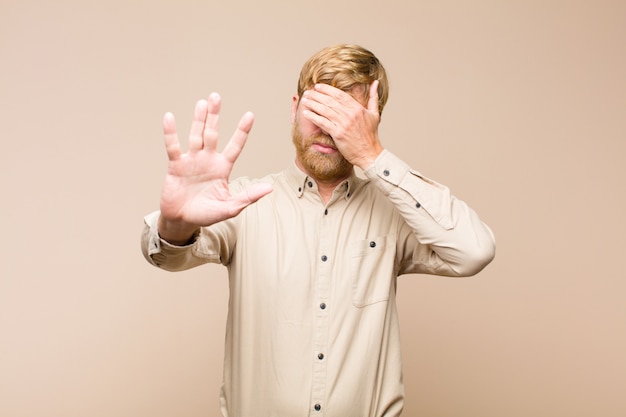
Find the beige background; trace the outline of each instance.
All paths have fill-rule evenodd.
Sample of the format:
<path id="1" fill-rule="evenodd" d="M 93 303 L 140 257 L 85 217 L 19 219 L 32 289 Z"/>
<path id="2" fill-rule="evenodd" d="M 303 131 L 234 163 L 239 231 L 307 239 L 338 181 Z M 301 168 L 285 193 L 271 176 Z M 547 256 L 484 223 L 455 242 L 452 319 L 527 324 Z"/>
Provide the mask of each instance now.
<path id="1" fill-rule="evenodd" d="M 142 216 L 156 208 L 165 162 L 160 123 L 164 112 L 173 110 L 185 135 L 195 101 L 217 90 L 223 95 L 223 139 L 229 136 L 242 112 L 252 109 L 258 119 L 234 174 L 257 176 L 283 168 L 291 159 L 289 109 L 299 67 L 308 56 L 330 43 L 357 42 L 375 51 L 389 70 L 393 91 L 381 127 L 384 144 L 425 174 L 445 184 L 476 209 L 497 234 L 497 260 L 475 278 L 458 280 L 425 276 L 403 276 L 399 289 L 407 398 L 405 415 L 431 417 L 626 416 L 626 235 L 624 183 L 626 176 L 626 3 L 622 1 L 353 1 L 83 1 L 3 0 L 0 4 L 1 232 L 0 255 L 0 415 L 4 417 L 217 416 L 227 289 L 225 270 L 216 264 L 180 274 L 165 273 L 146 264 L 139 251 Z"/>

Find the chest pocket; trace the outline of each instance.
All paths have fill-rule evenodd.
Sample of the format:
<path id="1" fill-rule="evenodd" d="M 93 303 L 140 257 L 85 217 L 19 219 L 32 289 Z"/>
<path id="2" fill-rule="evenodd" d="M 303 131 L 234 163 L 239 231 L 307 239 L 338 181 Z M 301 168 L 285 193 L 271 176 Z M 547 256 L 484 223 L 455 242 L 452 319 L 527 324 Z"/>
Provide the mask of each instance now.
<path id="1" fill-rule="evenodd" d="M 372 304 L 389 300 L 392 289 L 392 285 L 394 272 L 395 246 L 391 240 L 386 235 L 374 238 L 354 242 L 351 247 L 350 270 L 352 289 L 352 302 L 355 307 L 364 307 Z"/>

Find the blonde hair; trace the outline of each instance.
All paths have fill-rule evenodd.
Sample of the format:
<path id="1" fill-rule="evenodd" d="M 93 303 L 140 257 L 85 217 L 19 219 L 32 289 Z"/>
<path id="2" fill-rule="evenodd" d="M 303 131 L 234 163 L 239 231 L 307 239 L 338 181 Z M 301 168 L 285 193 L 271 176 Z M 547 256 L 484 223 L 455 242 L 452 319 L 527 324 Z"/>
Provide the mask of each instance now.
<path id="1" fill-rule="evenodd" d="M 362 89 L 366 102 L 369 98 L 369 87 L 373 81 L 379 80 L 378 93 L 379 98 L 378 103 L 380 115 L 388 99 L 389 87 L 386 71 L 376 56 L 368 50 L 358 45 L 343 44 L 325 48 L 314 55 L 306 61 L 302 68 L 299 79 L 297 93 L 299 97 L 307 90 L 312 88 L 315 84 L 320 83 L 328 84 L 347 92 L 357 86 Z"/>

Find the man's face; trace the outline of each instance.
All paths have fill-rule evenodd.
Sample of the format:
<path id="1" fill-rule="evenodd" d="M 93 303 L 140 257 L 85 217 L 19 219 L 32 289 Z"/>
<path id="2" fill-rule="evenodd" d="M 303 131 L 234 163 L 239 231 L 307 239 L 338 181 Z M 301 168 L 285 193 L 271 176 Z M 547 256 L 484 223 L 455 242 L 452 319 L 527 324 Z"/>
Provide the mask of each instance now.
<path id="1" fill-rule="evenodd" d="M 351 173 L 353 169 L 353 165 L 347 161 L 337 149 L 331 137 L 306 118 L 302 116 L 302 109 L 299 105 L 299 97 L 295 95 L 293 99 L 292 116 L 292 139 L 296 149 L 296 162 L 302 169 L 318 181 L 325 182 L 338 182 L 348 177 Z"/>

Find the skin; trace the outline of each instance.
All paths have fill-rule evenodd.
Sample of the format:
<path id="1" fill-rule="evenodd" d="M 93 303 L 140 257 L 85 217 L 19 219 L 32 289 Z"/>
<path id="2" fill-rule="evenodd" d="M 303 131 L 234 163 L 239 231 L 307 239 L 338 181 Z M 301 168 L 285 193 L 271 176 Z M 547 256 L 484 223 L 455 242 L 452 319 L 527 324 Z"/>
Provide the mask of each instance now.
<path id="1" fill-rule="evenodd" d="M 256 184 L 236 195 L 232 195 L 228 188 L 228 180 L 234 164 L 244 147 L 255 118 L 252 113 L 243 114 L 236 130 L 221 153 L 217 151 L 219 114 L 221 105 L 221 97 L 216 93 L 212 93 L 207 100 L 199 100 L 196 105 L 189 137 L 189 148 L 186 154 L 182 152 L 173 114 L 168 113 L 164 116 L 163 127 L 168 163 L 167 172 L 162 189 L 160 207 L 161 213 L 158 224 L 160 238 L 176 245 L 186 244 L 198 229 L 233 217 L 247 207 L 272 191 L 271 185 L 263 183 Z M 302 97 L 294 96 L 291 115 L 292 122 L 303 140 L 315 135 L 324 135 L 326 147 L 320 144 L 303 144 L 305 149 L 338 158 L 342 156 L 349 164 L 364 169 L 371 165 L 383 149 L 378 136 L 380 117 L 378 109 L 377 80 L 370 85 L 369 99 L 366 103 L 361 91 L 346 92 L 325 84 L 319 84 L 304 93 Z M 327 202 L 335 187 L 350 175 L 351 169 L 328 178 L 318 178 L 309 171 L 298 154 L 295 163 L 317 181 L 320 195 Z"/>
<path id="2" fill-rule="evenodd" d="M 219 114 L 222 98 L 214 92 L 205 100 L 198 101 L 195 108 L 189 139 L 189 148 L 187 153 L 182 153 L 177 133 L 174 115 L 168 113 L 164 116 L 163 127 L 168 163 L 167 172 L 162 189 L 160 205 L 161 214 L 158 222 L 159 236 L 172 244 L 180 245 L 188 242 L 197 229 L 235 216 L 246 207 L 272 191 L 271 184 L 257 184 L 236 195 L 231 195 L 228 186 L 228 180 L 234 163 L 244 147 L 254 119 L 252 113 L 246 113 L 241 119 L 236 130 L 222 152 L 217 152 Z"/>
<path id="3" fill-rule="evenodd" d="M 313 151 L 331 155 L 338 153 L 351 165 L 364 169 L 370 166 L 383 150 L 378 134 L 378 128 L 380 121 L 377 90 L 379 81 L 374 81 L 370 86 L 369 99 L 366 103 L 364 96 L 358 88 L 346 92 L 326 84 L 316 84 L 313 89 L 305 91 L 301 100 L 296 94 L 292 101 L 292 123 L 296 124 L 301 136 L 305 138 L 321 134 L 330 137 L 334 146 L 329 147 L 312 144 Z M 296 162 L 301 169 L 316 180 L 323 199 L 326 203 L 336 186 L 348 177 L 352 171 L 351 167 L 347 171 L 332 178 L 318 178 L 304 163 L 297 154 Z"/>

